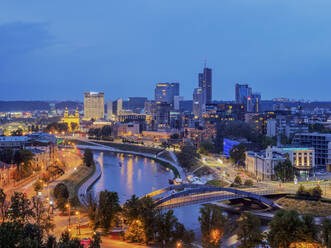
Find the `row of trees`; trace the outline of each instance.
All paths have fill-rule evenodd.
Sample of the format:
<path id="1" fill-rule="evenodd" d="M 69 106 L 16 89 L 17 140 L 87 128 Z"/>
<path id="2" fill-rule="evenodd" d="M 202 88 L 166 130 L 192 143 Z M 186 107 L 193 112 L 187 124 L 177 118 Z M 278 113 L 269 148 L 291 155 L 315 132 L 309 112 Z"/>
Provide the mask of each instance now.
<path id="1" fill-rule="evenodd" d="M 154 241 L 164 247 L 171 247 L 179 241 L 185 246 L 190 247 L 190 243 L 194 241 L 194 232 L 186 230 L 183 224 L 179 223 L 172 210 L 166 212 L 162 212 L 156 209 L 152 199 L 148 197 L 139 199 L 134 195 L 123 205 L 123 208 L 120 207 L 118 196 L 116 192 L 103 191 L 100 194 L 98 203 L 91 195 L 88 198 L 88 204 L 87 211 L 90 222 L 94 229 L 99 227 L 104 229 L 105 233 L 115 226 L 122 226 L 123 230 L 125 230 L 123 237 L 126 241 L 144 243 L 148 244 Z"/>
<path id="2" fill-rule="evenodd" d="M 102 138 L 111 137 L 112 133 L 113 135 L 113 130 L 111 126 L 110 125 L 106 125 L 101 128 L 93 128 L 89 129 L 88 134 L 91 137 Z"/>
<path id="3" fill-rule="evenodd" d="M 49 213 L 49 209 L 45 203 L 39 197 L 35 196 L 30 200 L 22 193 L 15 192 L 9 201 L 7 197 L 2 189 L 0 189 L 0 207 L 1 213 L 0 236 L 0 247 L 36 248 L 81 248 L 80 241 L 79 239 L 71 239 L 69 232 L 64 232 L 58 242 L 54 236 L 50 235 L 50 231 L 54 228 L 52 217 Z M 97 233 L 93 238 L 91 247 L 95 248 L 99 248 L 101 240 Z"/>
<path id="4" fill-rule="evenodd" d="M 331 243 L 331 220 L 325 219 L 320 226 L 316 225 L 314 219 L 311 215 L 303 215 L 301 216 L 295 211 L 278 210 L 269 225 L 270 231 L 266 234 L 262 231 L 260 218 L 248 212 L 241 215 L 236 231 L 239 243 L 238 248 L 251 248 L 259 246 L 277 248 L 286 248 L 291 247 L 291 244 L 299 243 L 300 242 L 318 244 L 330 247 Z M 222 213 L 220 209 L 215 206 L 207 206 L 200 209 L 201 214 L 199 218 L 201 228 L 203 248 L 216 248 L 221 247 L 222 243 L 221 243 L 225 230 L 231 229 L 227 219 Z"/>
<path id="5" fill-rule="evenodd" d="M 24 149 L 1 149 L 0 152 L 0 161 L 4 162 L 8 164 L 16 164 L 17 168 L 17 172 L 15 175 L 15 179 L 18 180 L 23 179 L 32 175 L 33 171 L 32 162 L 34 155 L 30 150 Z"/>
<path id="6" fill-rule="evenodd" d="M 53 123 L 48 124 L 44 131 L 46 132 L 50 132 L 55 133 L 55 132 L 62 133 L 62 132 L 67 133 L 69 129 L 68 125 L 67 123 L 55 122 L 51 122 Z M 71 128 L 73 129 L 71 130 L 75 130 L 77 126 L 76 125 L 78 124 L 74 123 L 71 123 L 73 124 Z"/>
<path id="7" fill-rule="evenodd" d="M 195 147 L 191 145 L 184 145 L 179 153 L 176 154 L 178 159 L 179 164 L 184 168 L 189 170 L 190 168 L 195 166 L 198 162 L 198 160 L 201 156 L 200 155 L 197 151 L 196 147 Z"/>

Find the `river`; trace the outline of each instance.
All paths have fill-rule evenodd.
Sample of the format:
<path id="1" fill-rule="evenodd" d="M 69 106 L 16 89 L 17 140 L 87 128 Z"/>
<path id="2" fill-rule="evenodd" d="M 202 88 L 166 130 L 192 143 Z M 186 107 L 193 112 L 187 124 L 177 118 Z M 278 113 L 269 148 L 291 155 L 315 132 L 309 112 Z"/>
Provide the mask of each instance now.
<path id="1" fill-rule="evenodd" d="M 155 190 L 169 186 L 168 179 L 172 179 L 174 176 L 172 172 L 153 160 L 137 156 L 108 152 L 94 152 L 95 158 L 100 158 L 99 160 L 103 169 L 103 175 L 94 185 L 91 190 L 96 195 L 101 191 L 105 190 L 118 192 L 121 205 L 134 194 L 135 194 L 139 197 Z M 200 205 L 195 205 L 193 206 L 188 206 L 174 209 L 174 212 L 179 221 L 184 224 L 187 229 L 193 230 L 196 234 L 196 238 L 200 239 L 200 226 L 198 221 Z"/>

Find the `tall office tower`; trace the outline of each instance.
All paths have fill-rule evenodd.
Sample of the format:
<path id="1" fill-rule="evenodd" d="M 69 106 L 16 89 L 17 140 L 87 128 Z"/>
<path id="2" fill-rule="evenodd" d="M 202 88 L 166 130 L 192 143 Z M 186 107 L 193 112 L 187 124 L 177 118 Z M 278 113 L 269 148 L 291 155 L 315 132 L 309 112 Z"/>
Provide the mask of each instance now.
<path id="1" fill-rule="evenodd" d="M 174 96 L 174 106 L 173 106 L 175 110 L 180 110 L 180 102 L 184 101 L 184 97 L 180 96 Z"/>
<path id="2" fill-rule="evenodd" d="M 252 94 L 252 89 L 247 85 L 249 84 L 236 84 L 235 87 L 235 100 L 237 104 L 244 104 L 247 108 L 247 102 L 249 98 L 250 98 Z"/>
<path id="3" fill-rule="evenodd" d="M 104 93 L 102 92 L 85 92 L 84 95 L 84 119 L 89 120 L 93 119 L 95 120 L 104 119 Z"/>
<path id="4" fill-rule="evenodd" d="M 199 87 L 202 88 L 203 92 L 203 105 L 212 103 L 212 69 L 208 68 L 205 66 L 203 70 L 203 73 L 199 73 L 198 76 L 199 83 Z"/>
<path id="5" fill-rule="evenodd" d="M 203 111 L 203 90 L 200 86 L 199 88 L 195 88 L 193 94 L 193 113 L 195 118 L 201 118 Z"/>
<path id="6" fill-rule="evenodd" d="M 141 113 L 141 112 L 144 107 L 146 101 L 148 100 L 147 97 L 129 97 L 128 102 L 128 109 L 132 110 L 135 113 Z"/>
<path id="7" fill-rule="evenodd" d="M 107 110 L 107 119 L 110 120 L 114 120 L 113 109 L 113 103 L 112 101 L 108 101 L 106 102 Z"/>
<path id="8" fill-rule="evenodd" d="M 261 94 L 259 93 L 252 93 L 252 88 L 247 85 L 249 84 L 236 84 L 235 87 L 235 100 L 237 104 L 243 104 L 245 107 L 245 111 L 250 112 L 256 113 L 260 112 L 261 104 Z"/>
<path id="9" fill-rule="evenodd" d="M 252 93 L 251 97 L 249 101 L 250 108 L 248 112 L 258 113 L 261 112 L 261 94 L 259 93 Z"/>
<path id="10" fill-rule="evenodd" d="M 174 98 L 175 96 L 179 96 L 179 83 L 177 82 L 173 82 L 175 83 L 160 83 L 156 84 L 155 93 L 155 101 L 158 102 L 165 102 L 172 105 L 173 107 L 174 102 Z"/>
<path id="11" fill-rule="evenodd" d="M 120 98 L 118 99 L 112 103 L 112 110 L 113 116 L 114 114 L 117 118 L 122 112 L 123 108 L 123 100 L 124 99 Z"/>
<path id="12" fill-rule="evenodd" d="M 157 102 L 156 105 L 156 113 L 155 118 L 156 126 L 158 130 L 164 130 L 169 129 L 170 125 L 170 111 L 171 107 L 170 104 L 169 104 L 165 102 Z"/>

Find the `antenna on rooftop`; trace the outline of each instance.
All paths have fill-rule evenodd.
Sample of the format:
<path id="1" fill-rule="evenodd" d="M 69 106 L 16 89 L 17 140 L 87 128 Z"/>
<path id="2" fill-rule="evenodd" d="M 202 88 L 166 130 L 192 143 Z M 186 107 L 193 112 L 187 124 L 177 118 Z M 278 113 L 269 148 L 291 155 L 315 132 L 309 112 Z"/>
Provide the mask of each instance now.
<path id="1" fill-rule="evenodd" d="M 206 57 L 203 58 L 204 62 L 204 68 L 206 68 L 206 65 L 207 61 Z"/>

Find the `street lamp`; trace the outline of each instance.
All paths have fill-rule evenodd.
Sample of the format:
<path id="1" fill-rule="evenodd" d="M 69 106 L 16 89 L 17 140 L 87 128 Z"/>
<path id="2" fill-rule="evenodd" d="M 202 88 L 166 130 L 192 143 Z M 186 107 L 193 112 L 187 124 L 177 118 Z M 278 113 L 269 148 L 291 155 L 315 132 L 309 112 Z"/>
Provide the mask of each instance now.
<path id="1" fill-rule="evenodd" d="M 77 217 L 78 215 L 78 235 L 82 234 L 80 232 L 80 213 L 81 212 L 77 211 L 75 213 Z"/>
<path id="2" fill-rule="evenodd" d="M 68 207 L 68 217 L 69 215 L 68 220 L 68 230 L 70 227 L 70 218 L 71 210 L 70 205 L 68 202 L 65 206 L 67 209 Z"/>
<path id="3" fill-rule="evenodd" d="M 182 246 L 182 242 L 180 241 L 179 240 L 176 244 L 176 248 L 181 248 Z"/>

